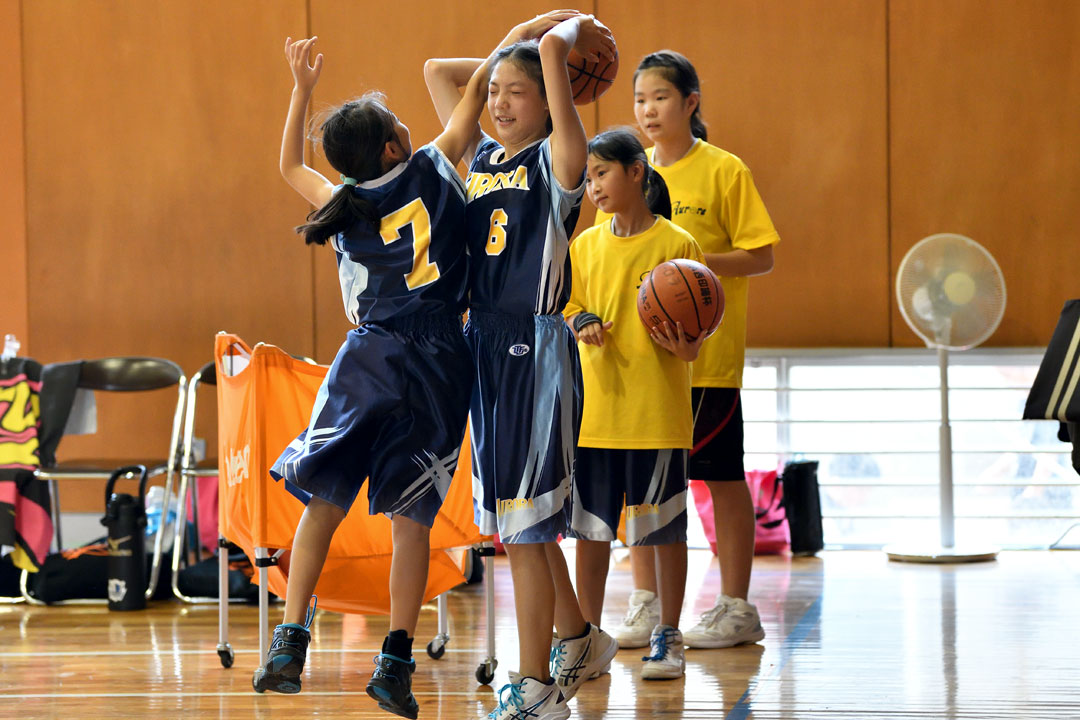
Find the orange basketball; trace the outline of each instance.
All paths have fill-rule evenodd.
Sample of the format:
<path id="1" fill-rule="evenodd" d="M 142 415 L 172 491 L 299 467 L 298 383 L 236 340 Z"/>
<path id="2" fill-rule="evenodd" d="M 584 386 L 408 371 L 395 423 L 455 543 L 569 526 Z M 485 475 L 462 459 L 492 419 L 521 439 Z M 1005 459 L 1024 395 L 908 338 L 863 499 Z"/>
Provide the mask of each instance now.
<path id="1" fill-rule="evenodd" d="M 693 340 L 703 333 L 707 337 L 714 332 L 722 320 L 724 309 L 724 293 L 716 275 L 703 264 L 687 259 L 677 259 L 661 263 L 652 270 L 641 285 L 637 299 L 637 306 L 640 318 L 647 329 L 659 326 L 666 320 L 674 330 L 676 323 L 681 322 L 688 339 Z"/>
<path id="2" fill-rule="evenodd" d="M 567 66 L 574 103 L 578 105 L 584 105 L 594 101 L 610 88 L 616 75 L 619 65 L 617 49 L 614 61 L 610 61 L 602 58 L 598 62 L 587 61 L 572 48 L 567 59 Z"/>

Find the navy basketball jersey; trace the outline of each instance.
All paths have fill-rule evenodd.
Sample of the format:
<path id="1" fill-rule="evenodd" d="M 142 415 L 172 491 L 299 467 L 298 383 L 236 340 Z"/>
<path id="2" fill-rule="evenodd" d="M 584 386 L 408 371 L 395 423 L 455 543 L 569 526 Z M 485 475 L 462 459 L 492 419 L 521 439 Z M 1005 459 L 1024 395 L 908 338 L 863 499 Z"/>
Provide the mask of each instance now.
<path id="1" fill-rule="evenodd" d="M 466 184 L 466 236 L 470 254 L 470 308 L 486 312 L 545 315 L 560 313 L 569 299 L 571 281 L 569 240 L 577 221 L 584 188 L 583 181 L 573 191 L 562 188 L 554 177 L 549 139 L 542 140 L 521 151 L 508 161 L 503 161 L 504 149 L 493 139 L 484 134 L 471 164 Z"/>
<path id="2" fill-rule="evenodd" d="M 379 178 L 356 185 L 337 188 L 336 192 L 357 192 L 374 203 L 382 219 L 378 232 L 363 220 L 330 241 L 337 254 L 339 280 L 347 317 L 357 325 L 422 312 L 463 312 L 468 274 L 468 256 L 462 237 L 465 204 L 464 185 L 452 164 L 434 144 L 428 144 L 416 151 L 408 161 L 400 164 Z"/>

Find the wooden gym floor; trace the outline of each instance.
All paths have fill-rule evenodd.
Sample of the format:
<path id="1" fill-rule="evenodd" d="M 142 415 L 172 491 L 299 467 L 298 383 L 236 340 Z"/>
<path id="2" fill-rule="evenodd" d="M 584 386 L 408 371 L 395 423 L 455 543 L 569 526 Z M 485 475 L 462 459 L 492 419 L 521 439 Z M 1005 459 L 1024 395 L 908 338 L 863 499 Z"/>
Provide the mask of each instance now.
<path id="1" fill-rule="evenodd" d="M 673 718 L 715 719 L 1010 718 L 1080 718 L 1080 635 L 1077 618 L 1080 553 L 1006 552 L 997 562 L 962 566 L 925 566 L 889 563 L 880 552 L 834 552 L 810 559 L 757 558 L 751 599 L 758 605 L 768 637 L 761 644 L 726 650 L 688 651 L 686 679 L 663 683 L 639 680 L 640 650 L 620 651 L 609 675 L 586 684 L 572 703 L 573 717 L 594 720 Z M 110 613 L 104 606 L 33 607 L 0 605 L 0 718 L 387 718 L 363 692 L 371 661 L 386 629 L 386 618 L 319 614 L 300 696 L 255 695 L 249 682 L 256 663 L 257 607 L 232 605 L 230 635 L 237 659 L 232 669 L 223 669 L 216 654 L 217 606 L 190 606 L 168 601 L 134 613 Z M 423 720 L 479 718 L 494 706 L 492 688 L 476 686 L 474 671 L 483 657 L 483 588 L 475 585 L 451 593 L 451 641 L 442 660 L 431 661 L 422 649 L 437 628 L 434 608 L 423 611 L 417 641 L 419 667 L 414 682 Z M 496 574 L 498 671 L 493 686 L 500 686 L 517 661 L 509 567 L 499 557 Z M 692 625 L 720 587 L 709 553 L 692 550 L 684 626 Z M 617 552 L 609 586 L 608 625 L 622 616 L 630 586 L 628 560 Z M 271 605 L 271 623 L 277 622 L 282 606 Z"/>

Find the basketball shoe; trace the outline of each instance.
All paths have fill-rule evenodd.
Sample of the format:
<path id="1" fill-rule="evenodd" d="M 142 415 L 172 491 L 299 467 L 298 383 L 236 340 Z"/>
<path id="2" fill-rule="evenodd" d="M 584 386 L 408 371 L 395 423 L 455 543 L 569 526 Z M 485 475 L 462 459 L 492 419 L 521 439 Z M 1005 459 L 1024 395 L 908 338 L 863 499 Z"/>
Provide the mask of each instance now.
<path id="1" fill-rule="evenodd" d="M 598 676 L 609 669 L 610 663 L 618 649 L 618 644 L 611 636 L 596 626 L 588 624 L 585 634 L 578 638 L 563 639 L 553 638 L 550 660 L 550 672 L 566 700 L 571 699 L 584 681 Z"/>
<path id="2" fill-rule="evenodd" d="M 762 640 L 765 636 L 756 607 L 745 600 L 722 595 L 717 596 L 715 606 L 702 614 L 699 623 L 685 633 L 685 643 L 692 648 L 724 648 Z"/>
<path id="3" fill-rule="evenodd" d="M 629 608 L 625 617 L 620 624 L 613 629 L 612 634 L 620 648 L 635 648 L 648 646 L 652 629 L 660 623 L 660 609 L 659 600 L 656 594 L 648 590 L 634 590 L 630 596 Z"/>
<path id="4" fill-rule="evenodd" d="M 509 684 L 503 686 L 499 692 L 499 701 L 497 707 L 486 716 L 490 720 L 566 720 L 571 715 L 565 699 L 554 681 L 544 683 L 532 677 L 525 677 L 511 671 Z"/>
<path id="5" fill-rule="evenodd" d="M 675 679 L 683 676 L 685 672 L 685 652 L 682 632 L 667 625 L 658 625 L 653 629 L 650 639 L 651 655 L 643 657 L 644 665 L 642 671 L 642 679 Z"/>
<path id="6" fill-rule="evenodd" d="M 376 668 L 366 687 L 367 694 L 378 702 L 380 708 L 394 714 L 415 720 L 418 714 L 418 705 L 411 691 L 411 677 L 416 667 L 415 660 L 407 661 L 392 655 L 381 653 L 374 658 Z"/>
<path id="7" fill-rule="evenodd" d="M 317 599 L 314 595 L 303 625 L 291 623 L 278 625 L 275 629 L 265 664 L 255 671 L 252 682 L 255 691 L 261 693 L 268 690 L 279 693 L 294 694 L 301 692 L 301 676 L 306 658 L 306 653 L 310 640 L 310 628 L 317 604 Z"/>

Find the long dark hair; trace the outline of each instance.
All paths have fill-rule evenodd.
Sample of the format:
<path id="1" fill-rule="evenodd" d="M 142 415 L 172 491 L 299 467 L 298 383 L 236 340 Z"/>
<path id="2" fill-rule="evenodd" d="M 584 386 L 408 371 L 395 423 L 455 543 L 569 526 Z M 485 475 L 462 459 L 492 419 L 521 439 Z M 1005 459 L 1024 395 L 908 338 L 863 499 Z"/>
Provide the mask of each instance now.
<path id="1" fill-rule="evenodd" d="M 660 173 L 651 167 L 642 144 L 632 130 L 624 127 L 607 130 L 595 136 L 588 142 L 588 154 L 601 160 L 618 163 L 627 169 L 640 162 L 644 170 L 642 188 L 647 205 L 652 213 L 670 220 L 672 213 L 671 201 L 668 189 Z"/>
<path id="2" fill-rule="evenodd" d="M 527 77 L 538 85 L 540 96 L 546 101 L 546 87 L 543 76 L 543 71 L 538 40 L 529 40 L 515 43 L 503 48 L 496 52 L 491 67 L 492 74 L 497 65 L 504 60 L 509 60 L 525 73 Z M 553 128 L 550 113 L 546 123 L 547 134 L 551 133 Z"/>
<path id="3" fill-rule="evenodd" d="M 385 172 L 382 162 L 382 152 L 387 142 L 396 139 L 396 118 L 386 106 L 382 93 L 370 92 L 329 111 L 322 122 L 316 142 L 321 142 L 325 156 L 332 167 L 341 174 L 361 182 L 377 178 Z M 351 228 L 361 220 L 378 229 L 381 220 L 375 205 L 355 191 L 354 187 L 347 185 L 337 190 L 325 205 L 312 211 L 307 217 L 307 222 L 297 227 L 296 232 L 303 234 L 307 244 L 325 244 L 328 239 Z"/>
<path id="4" fill-rule="evenodd" d="M 693 136 L 707 141 L 707 129 L 701 115 L 700 84 L 698 75 L 692 63 L 683 54 L 670 50 L 662 50 L 646 55 L 641 61 L 635 71 L 634 82 L 643 71 L 655 69 L 660 71 L 664 78 L 670 82 L 684 98 L 695 92 L 699 94 L 699 101 L 690 119 L 690 126 Z"/>

